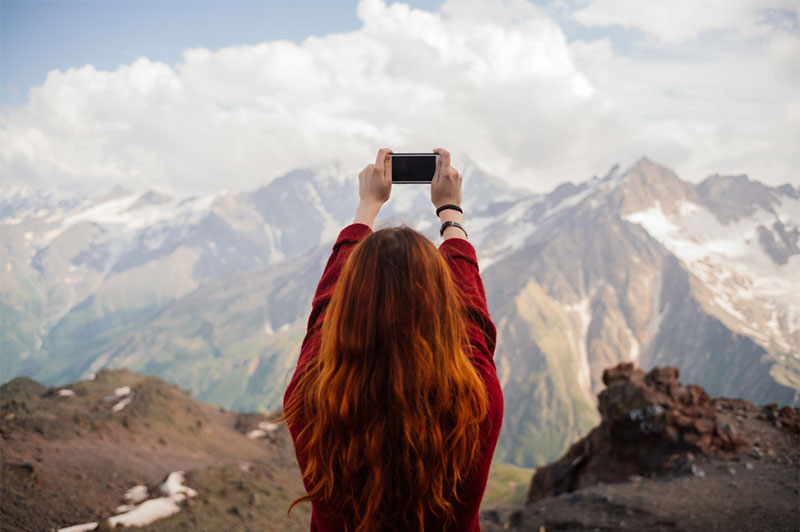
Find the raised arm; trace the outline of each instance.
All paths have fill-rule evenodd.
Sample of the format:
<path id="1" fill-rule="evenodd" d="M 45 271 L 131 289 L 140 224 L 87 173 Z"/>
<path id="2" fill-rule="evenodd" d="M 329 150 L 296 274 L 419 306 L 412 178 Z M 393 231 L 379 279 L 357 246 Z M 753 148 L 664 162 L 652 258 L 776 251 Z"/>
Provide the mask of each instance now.
<path id="1" fill-rule="evenodd" d="M 460 207 L 462 195 L 461 191 L 462 185 L 462 176 L 456 169 L 451 167 L 450 153 L 440 147 L 432 151 L 440 155 L 431 185 L 431 201 L 436 209 L 444 230 L 442 235 L 445 240 L 453 238 L 466 239 L 467 235 L 463 227 L 463 217 Z M 447 228 L 443 225 L 447 223 Z"/>
<path id="2" fill-rule="evenodd" d="M 475 250 L 469 242 L 462 238 L 453 238 L 445 240 L 440 246 L 439 250 L 447 262 L 464 308 L 470 342 L 476 351 L 472 356 L 477 355 L 493 368 L 494 364 L 493 358 L 496 344 L 496 330 L 489 313 L 483 284 L 480 275 Z"/>
<path id="3" fill-rule="evenodd" d="M 362 223 L 353 223 L 345 228 L 340 232 L 316 289 L 312 304 L 312 308 L 307 325 L 307 332 L 304 345 L 310 336 L 321 324 L 320 319 L 329 302 L 345 261 L 357 243 L 372 232 L 371 228 L 367 225 Z"/>
<path id="4" fill-rule="evenodd" d="M 431 201 L 436 208 L 444 229 L 442 235 L 445 240 L 439 249 L 447 262 L 465 310 L 470 341 L 476 351 L 473 355 L 473 362 L 489 364 L 494 369 L 493 357 L 496 341 L 496 329 L 490 317 L 483 285 L 480 275 L 475 251 L 473 247 L 466 239 L 467 235 L 463 225 L 463 217 L 460 207 L 461 203 L 462 175 L 450 165 L 450 155 L 445 149 L 433 150 L 441 156 L 431 186 Z"/>
<path id="5" fill-rule="evenodd" d="M 345 261 L 357 243 L 371 233 L 375 219 L 383 204 L 389 199 L 391 191 L 391 166 L 390 162 L 391 149 L 380 149 L 374 164 L 367 165 L 359 174 L 359 193 L 360 201 L 355 214 L 354 223 L 342 230 L 334 246 L 317 287 L 307 325 L 307 330 L 302 346 L 298 368 L 317 352 L 315 340 L 318 336 L 317 333 L 322 324 L 324 314 L 334 290 Z"/>

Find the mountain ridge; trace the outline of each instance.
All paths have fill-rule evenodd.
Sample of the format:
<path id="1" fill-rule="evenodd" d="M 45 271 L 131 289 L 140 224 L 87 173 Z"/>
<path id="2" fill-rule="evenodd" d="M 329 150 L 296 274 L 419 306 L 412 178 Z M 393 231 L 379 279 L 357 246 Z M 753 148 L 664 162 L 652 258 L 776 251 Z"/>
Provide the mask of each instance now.
<path id="1" fill-rule="evenodd" d="M 464 205 L 472 243 L 477 248 L 491 313 L 499 329 L 496 362 L 509 406 L 498 456 L 521 465 L 535 465 L 553 458 L 597 422 L 594 397 L 600 388 L 602 368 L 630 360 L 645 365 L 679 365 L 689 379 L 707 387 L 712 394 L 744 395 L 751 400 L 796 403 L 800 380 L 800 312 L 790 294 L 800 289 L 800 252 L 797 247 L 800 193 L 789 185 L 773 189 L 741 177 L 709 177 L 701 189 L 644 157 L 625 172 L 614 166 L 605 176 L 577 184 L 565 183 L 545 195 L 510 189 L 475 166 L 464 167 Z M 3 274 L 4 343 L 17 358 L 4 357 L 3 379 L 20 372 L 54 383 L 87 376 L 109 365 L 164 375 L 206 399 L 231 409 L 275 409 L 297 353 L 314 288 L 337 230 L 347 224 L 357 201 L 354 186 L 339 177 L 301 170 L 251 192 L 232 192 L 186 200 L 117 191 L 109 201 L 156 212 L 148 219 L 132 219 L 100 204 L 101 218 L 70 225 L 61 241 L 52 222 L 58 211 L 81 217 L 73 200 L 39 215 L 44 206 L 17 201 L 17 210 L 0 200 L 6 270 Z M 404 222 L 437 241 L 437 227 L 425 189 L 397 185 L 375 228 Z M 133 245 L 127 256 L 139 257 L 115 269 L 104 266 L 126 241 Z M 750 205 L 724 199 L 753 187 L 761 192 Z M 516 408 L 533 398 L 543 406 L 536 414 Z M 35 248 L 41 234 L 56 236 L 43 248 Z M 139 227 L 132 237 L 125 227 Z M 545 427 L 548 437 L 536 439 Z M 46 260 L 30 262 L 37 254 Z"/>

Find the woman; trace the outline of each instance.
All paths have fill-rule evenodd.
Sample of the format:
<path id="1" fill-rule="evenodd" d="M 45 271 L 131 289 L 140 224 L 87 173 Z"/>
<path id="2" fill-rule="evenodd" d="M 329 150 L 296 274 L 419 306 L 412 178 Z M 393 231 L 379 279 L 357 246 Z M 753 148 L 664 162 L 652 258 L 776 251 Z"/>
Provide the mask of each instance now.
<path id="1" fill-rule="evenodd" d="M 382 205 L 389 199 L 391 190 L 391 150 L 385 149 L 359 175 L 360 201 L 353 224 L 341 231 L 316 291 L 297 368 L 284 396 L 284 409 L 308 494 L 294 502 L 312 501 L 311 530 L 360 532 L 426 530 L 479 531 L 478 514 L 502 420 L 503 400 L 493 360 L 496 332 L 489 316 L 475 253 L 461 224 L 461 175 L 450 166 L 450 154 L 443 149 L 433 150 L 441 156 L 431 186 L 431 199 L 443 223 L 443 242 L 438 250 L 422 235 L 408 228 L 390 228 L 373 233 L 371 228 Z"/>

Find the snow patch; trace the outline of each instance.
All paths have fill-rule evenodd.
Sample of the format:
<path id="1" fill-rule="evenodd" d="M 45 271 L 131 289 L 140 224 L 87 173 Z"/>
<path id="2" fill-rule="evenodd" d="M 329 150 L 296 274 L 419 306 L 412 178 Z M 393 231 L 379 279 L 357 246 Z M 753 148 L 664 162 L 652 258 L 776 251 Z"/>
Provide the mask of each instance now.
<path id="1" fill-rule="evenodd" d="M 126 407 L 132 402 L 133 398 L 133 394 L 132 394 L 122 399 L 111 408 L 112 412 L 118 412 L 122 410 Z"/>
<path id="2" fill-rule="evenodd" d="M 98 527 L 99 523 L 97 522 L 87 523 L 58 529 L 58 532 L 82 532 L 93 531 Z"/>
<path id="3" fill-rule="evenodd" d="M 640 343 L 629 327 L 625 327 L 625 331 L 630 343 L 630 347 L 628 355 L 628 361 L 632 362 L 637 363 L 640 357 L 641 347 Z"/>
<path id="4" fill-rule="evenodd" d="M 147 499 L 148 495 L 148 489 L 143 485 L 139 484 L 131 488 L 127 491 L 123 497 L 125 501 L 129 504 L 137 504 Z"/>
<path id="5" fill-rule="evenodd" d="M 58 395 L 60 397 L 73 397 L 75 396 L 75 392 L 73 390 L 69 389 L 63 389 L 59 390 Z"/>
<path id="6" fill-rule="evenodd" d="M 119 524 L 125 527 L 138 527 L 145 526 L 158 520 L 163 519 L 179 512 L 180 508 L 176 501 L 166 497 L 162 497 L 145 501 L 130 511 L 111 517 L 108 521 L 112 528 Z"/>
<path id="7" fill-rule="evenodd" d="M 257 439 L 266 437 L 267 434 L 278 430 L 280 425 L 276 423 L 268 422 L 260 422 L 257 429 L 253 429 L 247 433 L 247 437 L 251 439 Z"/>
<path id="8" fill-rule="evenodd" d="M 260 422 L 259 424 L 259 428 L 267 432 L 272 432 L 276 431 L 279 427 L 280 425 L 276 423 L 268 422 Z"/>
<path id="9" fill-rule="evenodd" d="M 132 209 L 141 197 L 135 193 L 123 196 L 97 201 L 84 201 L 65 211 L 57 211 L 41 221 L 51 229 L 39 234 L 36 240 L 36 246 L 45 247 L 73 226 L 82 223 L 87 223 L 99 227 L 101 235 L 94 244 L 98 246 L 105 246 L 107 255 L 101 269 L 104 275 L 108 275 L 121 256 L 140 246 L 150 250 L 156 250 L 164 244 L 168 236 L 174 235 L 175 231 L 187 233 L 190 226 L 199 222 L 211 209 L 220 194 L 184 200 L 173 199 Z"/>
<path id="10" fill-rule="evenodd" d="M 160 488 L 161 493 L 165 496 L 143 501 L 129 510 L 109 518 L 108 522 L 111 528 L 121 525 L 125 527 L 137 527 L 146 526 L 156 521 L 170 516 L 180 511 L 179 503 L 190 497 L 198 495 L 196 491 L 184 485 L 184 471 L 171 472 Z M 100 523 L 93 522 L 59 529 L 58 532 L 84 532 L 96 529 Z M 143 492 L 146 498 L 147 489 L 142 486 L 136 486 L 124 494 L 127 501 L 140 497 Z"/>
<path id="11" fill-rule="evenodd" d="M 794 220 L 800 212 L 800 200 L 784 198 L 770 212 L 760 209 L 750 216 L 723 224 L 704 206 L 685 201 L 680 204 L 677 215 L 667 217 L 658 202 L 647 209 L 630 214 L 624 219 L 641 226 L 655 239 L 680 259 L 691 273 L 695 276 L 712 292 L 712 302 L 736 324 L 740 331 L 760 343 L 773 342 L 787 350 L 797 349 L 796 333 L 800 328 L 800 299 L 796 296 L 800 291 L 800 255 L 791 256 L 785 265 L 778 264 L 764 251 L 757 237 L 759 226 L 771 227 L 777 220 Z"/>
<path id="12" fill-rule="evenodd" d="M 247 433 L 247 437 L 250 439 L 257 439 L 262 438 L 266 436 L 266 432 L 263 430 L 259 429 L 255 429 L 253 430 L 252 430 Z"/>
<path id="13" fill-rule="evenodd" d="M 314 208 L 323 218 L 323 225 L 322 232 L 320 236 L 320 242 L 331 242 L 335 240 L 342 227 L 340 223 L 333 218 L 329 211 L 325 208 L 324 204 L 315 187 L 310 183 L 305 183 L 305 187 L 308 194 L 308 198 L 311 202 Z"/>
<path id="14" fill-rule="evenodd" d="M 196 491 L 184 485 L 185 479 L 185 475 L 183 471 L 177 471 L 169 474 L 165 482 L 162 484 L 160 489 L 161 493 L 168 497 L 181 501 L 188 497 L 193 497 L 197 495 Z"/>
<path id="15" fill-rule="evenodd" d="M 579 320 L 579 336 L 577 348 L 577 352 L 579 365 L 578 372 L 578 382 L 582 389 L 591 395 L 591 372 L 588 359 L 587 344 L 587 339 L 588 329 L 591 322 L 590 301 L 588 297 L 584 297 L 579 303 L 572 305 L 567 305 L 564 307 L 567 312 L 577 313 Z"/>
<path id="16" fill-rule="evenodd" d="M 118 412 L 126 407 L 132 402 L 134 395 L 132 391 L 130 386 L 125 386 L 116 388 L 113 395 L 106 398 L 107 401 L 112 401 L 116 399 L 123 398 L 111 408 L 112 412 Z"/>

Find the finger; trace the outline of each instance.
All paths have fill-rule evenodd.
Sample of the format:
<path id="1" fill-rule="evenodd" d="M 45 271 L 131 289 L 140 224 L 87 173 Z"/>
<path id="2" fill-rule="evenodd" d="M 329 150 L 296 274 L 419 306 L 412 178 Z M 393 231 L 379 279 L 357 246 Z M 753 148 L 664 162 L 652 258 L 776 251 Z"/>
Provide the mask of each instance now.
<path id="1" fill-rule="evenodd" d="M 442 162 L 442 167 L 446 169 L 450 167 L 450 153 L 446 150 L 442 148 L 437 148 L 432 152 L 439 154 Z"/>
<path id="2" fill-rule="evenodd" d="M 385 171 L 384 169 L 385 176 L 388 182 L 391 183 L 392 177 L 391 150 L 385 155 Z"/>
<path id="3" fill-rule="evenodd" d="M 440 178 L 442 166 L 442 160 L 440 155 L 439 157 L 437 157 L 436 165 L 434 175 L 432 179 L 432 185 L 436 183 L 438 183 L 439 178 Z M 436 150 L 433 151 L 436 152 Z"/>
<path id="4" fill-rule="evenodd" d="M 376 159 L 375 166 L 379 168 L 383 168 L 388 156 L 392 153 L 392 150 L 388 148 L 381 148 L 378 152 Z"/>

